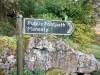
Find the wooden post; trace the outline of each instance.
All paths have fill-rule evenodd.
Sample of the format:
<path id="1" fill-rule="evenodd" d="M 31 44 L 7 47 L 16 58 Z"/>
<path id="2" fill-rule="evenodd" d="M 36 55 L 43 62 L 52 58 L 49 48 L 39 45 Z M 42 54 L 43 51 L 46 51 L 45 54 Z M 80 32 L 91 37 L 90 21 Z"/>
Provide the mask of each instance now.
<path id="1" fill-rule="evenodd" d="M 23 75 L 23 61 L 22 48 L 22 16 L 23 15 L 19 14 L 17 16 L 17 23 L 16 27 L 17 31 L 17 75 Z"/>

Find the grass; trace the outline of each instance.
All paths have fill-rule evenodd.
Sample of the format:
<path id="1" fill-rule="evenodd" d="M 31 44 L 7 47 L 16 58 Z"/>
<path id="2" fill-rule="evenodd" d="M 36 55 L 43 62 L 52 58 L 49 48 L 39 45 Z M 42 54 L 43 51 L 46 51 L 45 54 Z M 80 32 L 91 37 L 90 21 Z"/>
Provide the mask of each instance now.
<path id="1" fill-rule="evenodd" d="M 80 44 L 75 43 L 71 40 L 67 38 L 67 42 L 69 43 L 70 47 L 71 47 L 76 50 L 80 50 L 82 48 L 78 45 Z"/>
<path id="2" fill-rule="evenodd" d="M 93 54 L 94 54 L 95 57 L 100 60 L 100 46 L 98 45 L 92 45 L 92 48 L 88 48 L 89 51 Z"/>

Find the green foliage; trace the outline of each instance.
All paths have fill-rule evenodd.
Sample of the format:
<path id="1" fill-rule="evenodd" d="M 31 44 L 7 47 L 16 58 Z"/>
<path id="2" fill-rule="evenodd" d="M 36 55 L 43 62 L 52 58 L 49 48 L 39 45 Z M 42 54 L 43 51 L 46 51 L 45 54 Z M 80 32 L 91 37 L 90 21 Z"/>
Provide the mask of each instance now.
<path id="1" fill-rule="evenodd" d="M 70 46 L 71 47 L 76 50 L 81 50 L 81 48 L 79 44 L 74 42 L 72 41 L 74 40 L 72 40 L 68 38 L 69 39 L 66 39 Z"/>
<path id="2" fill-rule="evenodd" d="M 16 39 L 12 38 L 14 39 L 12 39 L 8 41 L 8 45 L 11 45 L 16 44 Z"/>
<path id="3" fill-rule="evenodd" d="M 94 39 L 94 32 L 89 25 L 81 24 L 74 24 L 74 28 L 75 28 L 73 33 L 70 37 L 75 43 L 79 43 L 80 45 L 83 49 L 90 46 L 92 42 L 93 44 L 94 40 L 93 37 Z"/>
<path id="4" fill-rule="evenodd" d="M 42 67 L 40 67 L 37 71 L 36 69 L 34 74 L 30 71 L 28 69 L 24 69 L 23 71 L 23 75 L 45 75 L 45 73 L 42 69 Z M 13 72 L 10 74 L 8 75 L 17 75 L 17 74 L 16 70 L 15 72 Z"/>
<path id="5" fill-rule="evenodd" d="M 94 25 L 96 23 L 95 16 L 93 15 L 94 13 L 92 12 L 94 8 L 93 7 L 93 3 L 91 2 L 88 1 L 90 0 L 78 0 L 77 2 L 73 0 L 1 0 L 0 3 L 1 7 L 0 5 L 0 9 L 3 11 L 0 11 L 0 20 L 5 22 L 9 22 L 11 25 L 11 26 L 15 27 L 15 23 L 16 15 L 17 12 L 21 12 L 22 13 L 24 17 L 32 17 L 37 18 L 57 20 L 62 20 L 62 18 L 63 18 L 67 15 L 69 17 L 68 20 L 73 20 L 74 23 L 76 23 L 89 24 Z M 94 3 L 96 2 L 95 0 Z M 96 8 L 95 9 L 96 11 Z"/>
<path id="6" fill-rule="evenodd" d="M 100 71 L 96 72 L 91 73 L 91 75 L 100 75 Z"/>
<path id="7" fill-rule="evenodd" d="M 53 16 L 57 16 L 59 18 L 64 18 L 67 14 L 68 16 L 68 17 L 72 18 L 73 22 L 78 23 L 90 24 L 94 24 L 95 22 L 95 18 L 93 14 L 95 13 L 92 12 L 94 8 L 93 7 L 93 3 L 97 3 L 96 2 L 95 0 L 92 4 L 92 2 L 89 2 L 89 0 L 79 0 L 76 2 L 73 0 L 51 0 L 53 1 L 49 0 L 1 0 L 0 3 L 1 4 L 0 9 L 3 11 L 0 11 L 0 19 L 3 18 L 2 21 L 4 20 L 5 21 L 9 21 L 11 23 L 12 21 L 14 25 L 15 21 L 16 14 L 17 12 L 21 12 L 22 13 L 24 17 L 33 17 L 37 18 L 41 15 L 49 13 L 55 15 Z M 96 11 L 96 8 L 95 9 Z"/>
<path id="8" fill-rule="evenodd" d="M 0 51 L 1 53 L 3 49 L 4 50 L 5 47 L 9 47 L 11 51 L 9 52 L 11 53 L 15 51 L 17 47 L 17 43 L 16 45 L 17 41 L 17 40 L 15 36 L 11 37 L 5 36 L 0 36 Z M 22 43 L 23 45 L 23 54 L 27 53 L 25 52 L 27 51 L 25 51 L 28 43 L 28 39 L 32 36 L 28 35 L 23 35 Z"/>
<path id="9" fill-rule="evenodd" d="M 38 5 L 45 9 L 46 11 L 40 13 L 42 14 L 47 13 L 51 13 L 59 17 L 59 18 L 63 18 L 67 15 L 69 16 L 67 17 L 73 18 L 73 21 L 77 23 L 81 23 L 88 24 L 92 22 L 93 21 L 89 19 L 91 19 L 89 16 L 93 17 L 91 16 L 93 15 L 92 10 L 93 8 L 91 3 L 86 2 L 85 4 L 84 1 L 85 0 L 81 0 L 80 2 L 80 0 L 76 2 L 72 0 L 69 0 L 65 1 L 67 0 L 60 1 L 62 0 L 55 1 L 57 0 L 50 1 L 52 0 L 45 0 L 47 1 L 43 0 L 41 2 L 45 4 L 42 4 L 42 7 L 41 4 L 38 3 Z"/>
<path id="10" fill-rule="evenodd" d="M 0 0 L 0 10 L 1 8 L 0 13 L 0 21 L 2 21 L 6 23 L 6 22 L 10 23 L 11 26 L 14 26 L 15 24 L 15 19 L 16 15 L 17 7 L 18 2 L 15 0 Z"/>
<path id="11" fill-rule="evenodd" d="M 94 55 L 100 62 L 100 45 L 94 44 L 95 45 L 91 45 L 91 47 L 87 48 L 93 55 L 94 53 Z"/>
<path id="12" fill-rule="evenodd" d="M 39 18 L 43 19 L 42 18 L 44 19 L 51 20 L 53 19 L 54 20 L 59 20 L 60 19 L 61 21 L 61 18 L 60 18 L 55 15 L 51 13 L 48 13 L 44 14 L 39 15 Z"/>
<path id="13" fill-rule="evenodd" d="M 1 35 L 5 36 L 3 35 L 10 36 L 13 34 L 13 28 L 9 25 L 6 24 L 2 22 L 0 22 L 0 35 Z"/>
<path id="14" fill-rule="evenodd" d="M 39 67 L 39 69 L 37 70 L 35 70 L 35 74 L 33 75 L 45 75 L 45 73 L 42 68 L 43 67 Z"/>
<path id="15" fill-rule="evenodd" d="M 22 13 L 24 15 L 22 16 L 29 17 L 32 15 L 32 17 L 35 13 L 34 8 L 35 10 L 34 6 L 35 4 L 35 0 L 18 0 L 18 4 L 19 2 L 18 7 L 18 11 Z"/>
<path id="16" fill-rule="evenodd" d="M 30 73 L 30 71 L 26 69 L 26 71 L 25 69 L 23 75 L 33 75 L 31 71 Z"/>
<path id="17" fill-rule="evenodd" d="M 16 49 L 16 41 L 17 41 L 15 37 L 14 37 L 2 36 L 4 37 L 0 37 L 0 50 L 3 50 L 5 48 L 3 47 L 8 47 L 12 50 L 15 51 Z"/>
<path id="18" fill-rule="evenodd" d="M 49 18 L 46 18 L 48 19 L 50 18 L 50 19 L 55 19 L 55 18 L 59 20 L 59 18 L 61 19 L 65 17 L 67 14 L 68 16 L 72 21 L 73 19 L 73 22 L 78 23 L 91 24 L 89 23 L 93 24 L 95 17 L 93 20 L 92 16 L 93 18 L 93 11 L 92 13 L 93 7 L 92 3 L 91 3 L 88 1 L 81 0 L 81 1 L 79 0 L 76 2 L 72 0 L 66 0 L 68 1 L 64 0 L 57 0 L 59 1 L 54 0 L 50 1 L 52 0 L 36 0 L 38 1 L 34 0 L 18 0 L 19 5 L 18 6 L 19 11 L 21 11 L 25 17 L 33 17 L 37 18 L 42 17 L 40 18 L 45 18 L 47 17 L 43 17 L 45 16 L 49 17 Z M 54 18 L 52 18 L 50 17 L 52 17 Z"/>

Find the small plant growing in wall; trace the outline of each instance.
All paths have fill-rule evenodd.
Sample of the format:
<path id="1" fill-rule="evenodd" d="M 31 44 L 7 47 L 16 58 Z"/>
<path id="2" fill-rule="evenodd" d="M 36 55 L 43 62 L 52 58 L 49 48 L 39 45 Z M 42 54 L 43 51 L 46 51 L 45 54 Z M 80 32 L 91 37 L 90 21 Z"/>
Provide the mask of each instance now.
<path id="1" fill-rule="evenodd" d="M 43 69 L 41 65 L 38 70 L 35 70 L 33 75 L 45 75 L 45 71 L 44 73 Z"/>

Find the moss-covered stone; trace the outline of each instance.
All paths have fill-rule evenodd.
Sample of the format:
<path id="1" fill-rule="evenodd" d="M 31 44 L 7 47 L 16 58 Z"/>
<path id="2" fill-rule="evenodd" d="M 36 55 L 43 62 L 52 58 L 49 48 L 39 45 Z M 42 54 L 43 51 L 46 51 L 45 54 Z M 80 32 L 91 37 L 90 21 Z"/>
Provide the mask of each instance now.
<path id="1" fill-rule="evenodd" d="M 66 71 L 59 69 L 52 69 L 48 70 L 45 74 L 46 75 L 69 75 Z"/>
<path id="2" fill-rule="evenodd" d="M 5 48 L 3 47 L 8 47 L 13 50 L 16 50 L 16 38 L 14 37 L 2 36 L 4 37 L 0 37 L 0 50 L 3 50 Z"/>
<path id="3" fill-rule="evenodd" d="M 23 54 L 24 56 L 26 52 L 25 52 L 29 39 L 31 36 L 29 35 L 23 35 L 23 41 L 22 39 L 23 47 Z"/>
<path id="4" fill-rule="evenodd" d="M 4 69 L 0 70 L 0 75 L 5 75 L 6 71 L 7 70 Z"/>

